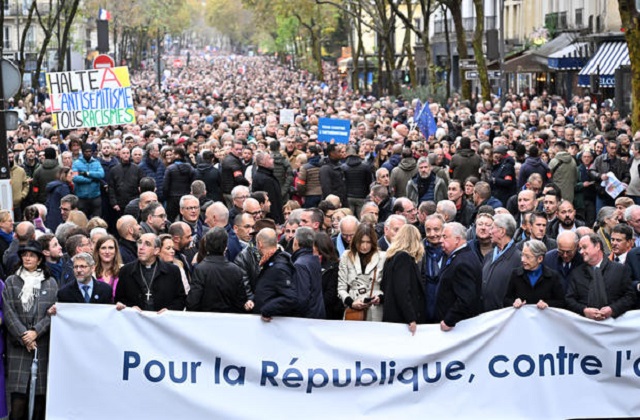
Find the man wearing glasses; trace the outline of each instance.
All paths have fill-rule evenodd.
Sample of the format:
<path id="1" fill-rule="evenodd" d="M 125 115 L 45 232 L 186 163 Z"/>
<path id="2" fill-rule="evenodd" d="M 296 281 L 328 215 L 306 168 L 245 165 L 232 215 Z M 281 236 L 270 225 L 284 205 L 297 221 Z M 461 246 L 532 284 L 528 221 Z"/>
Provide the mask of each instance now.
<path id="1" fill-rule="evenodd" d="M 564 231 L 557 236 L 557 248 L 547 252 L 542 264 L 554 270 L 559 273 L 562 285 L 566 293 L 568 285 L 568 279 L 573 269 L 583 263 L 583 259 L 578 250 L 579 237 L 576 233 L 569 231 Z"/>
<path id="2" fill-rule="evenodd" d="M 165 232 L 167 216 L 166 212 L 163 206 L 156 202 L 152 202 L 141 211 L 141 221 L 140 226 L 143 233 L 152 233 L 157 235 L 161 233 Z"/>
<path id="3" fill-rule="evenodd" d="M 161 261 L 158 257 L 160 250 L 161 243 L 157 235 L 148 233 L 141 235 L 137 242 L 137 250 L 138 260 L 127 264 L 121 268 L 119 280 L 116 290 L 115 301 L 135 309 L 163 312 L 167 310 L 182 310 L 185 305 L 185 292 L 178 267 L 174 265 Z"/>
<path id="4" fill-rule="evenodd" d="M 72 303 L 93 303 L 112 304 L 113 291 L 108 284 L 96 280 L 93 275 L 95 264 L 94 260 L 90 253 L 83 252 L 76 255 L 72 258 L 73 264 L 73 269 L 76 280 L 59 289 L 57 297 L 59 302 Z"/>
<path id="5" fill-rule="evenodd" d="M 185 195 L 180 200 L 180 215 L 177 220 L 187 223 L 191 227 L 192 235 L 192 239 L 191 244 L 197 247 L 200 240 L 209 229 L 204 224 L 200 218 L 200 202 L 194 195 Z"/>

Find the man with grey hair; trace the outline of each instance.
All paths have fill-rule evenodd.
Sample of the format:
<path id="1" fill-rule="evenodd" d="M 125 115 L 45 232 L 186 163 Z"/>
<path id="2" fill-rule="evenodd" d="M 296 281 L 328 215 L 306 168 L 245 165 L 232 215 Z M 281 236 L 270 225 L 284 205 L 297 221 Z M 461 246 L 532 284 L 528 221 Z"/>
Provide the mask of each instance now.
<path id="1" fill-rule="evenodd" d="M 360 223 L 356 217 L 349 215 L 341 219 L 339 225 L 339 230 L 340 232 L 333 240 L 335 247 L 338 252 L 340 258 L 344 252 L 349 249 L 352 240 L 356 232 L 357 228 Z"/>
<path id="2" fill-rule="evenodd" d="M 480 299 L 482 284 L 482 266 L 472 249 L 467 245 L 466 236 L 467 229 L 461 224 L 457 222 L 445 223 L 442 236 L 442 246 L 445 256 L 439 276 L 438 281 L 437 293 L 435 301 L 435 308 L 426 308 L 433 315 L 432 322 L 440 322 L 441 331 L 450 331 L 459 321 L 470 318 L 478 314 L 480 310 Z"/>
<path id="3" fill-rule="evenodd" d="M 234 220 L 237 215 L 243 212 L 244 201 L 250 197 L 250 192 L 248 187 L 243 185 L 237 185 L 232 189 L 231 194 L 231 200 L 233 205 L 229 209 L 229 220 Z"/>
<path id="4" fill-rule="evenodd" d="M 602 239 L 596 234 L 592 233 L 582 237 L 579 242 L 579 247 L 584 263 L 570 274 L 566 299 L 567 309 L 593 320 L 600 321 L 605 320 L 611 317 L 616 318 L 634 307 L 636 303 L 636 295 L 632 286 L 632 277 L 630 267 L 605 258 Z"/>
<path id="5" fill-rule="evenodd" d="M 441 215 L 444 219 L 446 223 L 453 222 L 455 219 L 457 212 L 456 206 L 453 201 L 447 200 L 443 200 L 438 202 L 436 208 L 436 212 Z"/>
<path id="6" fill-rule="evenodd" d="M 252 185 L 252 191 L 262 191 L 266 192 L 272 205 L 269 213 L 271 218 L 279 225 L 284 222 L 284 218 L 282 210 L 283 205 L 282 196 L 283 195 L 280 183 L 274 174 L 274 158 L 266 152 L 257 152 L 255 160 L 258 167 L 253 176 Z M 261 216 L 266 217 L 266 213 Z"/>
<path id="7" fill-rule="evenodd" d="M 432 170 L 432 166 L 429 161 L 429 158 L 424 156 L 419 159 L 417 164 L 418 170 L 417 172 L 406 185 L 406 197 L 415 203 L 419 204 L 425 201 L 431 201 L 438 202 L 442 200 L 446 200 L 448 196 L 446 183 L 442 178 L 437 176 Z"/>
<path id="8" fill-rule="evenodd" d="M 200 202 L 198 198 L 192 195 L 185 195 L 180 198 L 179 204 L 180 210 L 180 214 L 176 220 L 177 221 L 181 221 L 186 223 L 191 227 L 192 235 L 192 246 L 197 247 L 201 239 L 209 229 L 202 221 L 200 217 Z"/>
<path id="9" fill-rule="evenodd" d="M 408 222 L 404 216 L 394 214 L 390 215 L 384 223 L 384 233 L 378 241 L 378 246 L 381 251 L 386 251 L 393 241 L 395 236 L 401 227 L 405 225 Z"/>
<path id="10" fill-rule="evenodd" d="M 291 261 L 294 266 L 294 272 L 298 274 L 292 277 L 295 282 L 295 286 L 298 290 L 297 297 L 303 296 L 305 301 L 299 302 L 299 313 L 301 317 L 319 319 L 326 319 L 326 313 L 324 304 L 322 280 L 322 269 L 319 258 L 313 254 L 313 249 L 315 237 L 315 232 L 310 227 L 299 227 L 295 234 L 293 244 L 293 253 L 291 256 Z"/>
<path id="11" fill-rule="evenodd" d="M 221 202 L 215 202 L 207 208 L 205 215 L 205 223 L 209 228 L 222 227 L 226 230 L 228 237 L 227 251 L 225 255 L 230 262 L 233 262 L 242 249 L 242 247 L 231 223 L 229 223 L 229 211 L 225 205 Z"/>
<path id="12" fill-rule="evenodd" d="M 72 303 L 94 303 L 109 304 L 113 303 L 113 296 L 114 292 L 108 284 L 96 280 L 93 275 L 95 266 L 95 262 L 91 254 L 86 252 L 82 252 L 72 257 L 73 265 L 73 269 L 76 281 L 70 282 L 58 290 L 57 298 L 59 302 Z"/>
<path id="13" fill-rule="evenodd" d="M 634 232 L 634 247 L 640 247 L 640 205 L 636 205 L 634 204 L 626 209 L 624 215 L 626 221 L 628 225 L 632 227 Z"/>
<path id="14" fill-rule="evenodd" d="M 277 247 L 277 234 L 272 228 L 264 228 L 256 236 L 256 244 L 261 257 L 260 264 L 262 270 L 258 278 L 255 293 L 255 299 L 254 312 L 260 314 L 263 321 L 267 322 L 271 321 L 273 316 L 296 316 L 299 312 L 293 281 L 293 268 L 288 254 Z"/>
<path id="15" fill-rule="evenodd" d="M 485 258 L 482 271 L 482 291 L 481 295 L 482 311 L 485 312 L 503 308 L 504 300 L 512 270 L 521 265 L 521 251 L 518 250 L 513 239 L 517 226 L 514 218 L 509 214 L 498 214 L 494 216 L 494 221 L 490 231 L 492 242 L 495 248 Z"/>

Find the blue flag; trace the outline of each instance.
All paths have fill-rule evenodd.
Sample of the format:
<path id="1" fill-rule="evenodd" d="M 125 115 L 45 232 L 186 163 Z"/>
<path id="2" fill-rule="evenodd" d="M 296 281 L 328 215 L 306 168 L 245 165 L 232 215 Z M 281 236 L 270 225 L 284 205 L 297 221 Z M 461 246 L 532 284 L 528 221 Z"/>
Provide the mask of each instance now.
<path id="1" fill-rule="evenodd" d="M 414 112 L 414 115 L 413 120 L 414 118 L 414 123 L 417 124 L 418 120 L 419 117 L 422 109 L 422 105 L 420 100 L 418 98 Z"/>
<path id="2" fill-rule="evenodd" d="M 427 140 L 430 135 L 435 135 L 437 128 L 436 122 L 430 110 L 428 100 L 422 108 L 417 120 L 417 125 L 420 131 Z"/>

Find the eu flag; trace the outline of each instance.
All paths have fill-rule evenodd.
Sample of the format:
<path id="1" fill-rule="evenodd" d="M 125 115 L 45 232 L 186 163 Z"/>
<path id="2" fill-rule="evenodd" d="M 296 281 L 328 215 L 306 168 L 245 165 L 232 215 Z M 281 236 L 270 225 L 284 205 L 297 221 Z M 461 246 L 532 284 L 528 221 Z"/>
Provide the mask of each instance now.
<path id="1" fill-rule="evenodd" d="M 417 125 L 420 131 L 427 141 L 430 135 L 435 135 L 437 128 L 435 120 L 430 110 L 428 100 L 422 108 L 417 119 Z"/>

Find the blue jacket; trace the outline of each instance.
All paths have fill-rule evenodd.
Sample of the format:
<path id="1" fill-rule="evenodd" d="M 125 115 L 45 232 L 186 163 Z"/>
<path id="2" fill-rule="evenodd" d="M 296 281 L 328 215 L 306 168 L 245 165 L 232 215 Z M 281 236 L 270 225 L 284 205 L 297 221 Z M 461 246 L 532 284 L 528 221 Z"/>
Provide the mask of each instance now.
<path id="1" fill-rule="evenodd" d="M 288 253 L 278 250 L 275 254 L 264 264 L 257 282 L 255 293 L 255 301 L 254 312 L 262 315 L 266 317 L 279 316 L 296 316 L 298 307 L 295 291 L 293 285 L 293 268 L 290 262 L 290 257 Z"/>
<path id="2" fill-rule="evenodd" d="M 163 190 L 164 179 L 165 171 L 165 167 L 161 160 L 157 158 L 154 162 L 146 156 L 139 164 L 139 168 L 142 172 L 144 177 L 149 177 L 154 179 L 156 183 L 156 192 L 158 196 L 158 200 L 162 203 L 164 201 Z"/>
<path id="3" fill-rule="evenodd" d="M 45 226 L 54 232 L 58 226 L 62 223 L 62 217 L 60 209 L 60 202 L 63 197 L 71 193 L 68 183 L 59 180 L 55 180 L 47 184 L 46 189 L 47 199 L 45 205 L 47 209 L 47 217 L 45 221 Z"/>
<path id="4" fill-rule="evenodd" d="M 92 158 L 87 162 L 82 156 L 73 162 L 72 171 L 80 173 L 72 179 L 75 187 L 75 194 L 81 199 L 93 199 L 99 197 L 101 194 L 101 183 L 104 178 L 104 170 L 99 160 Z M 88 176 L 79 175 L 84 172 L 88 172 Z"/>
<path id="5" fill-rule="evenodd" d="M 307 303 L 300 308 L 300 315 L 306 318 L 325 319 L 326 317 L 323 294 L 322 275 L 322 269 L 319 258 L 313 254 L 313 250 L 309 248 L 300 248 L 293 254 L 291 259 L 296 271 L 299 273 L 297 286 L 300 290 L 297 296 L 308 296 Z"/>

